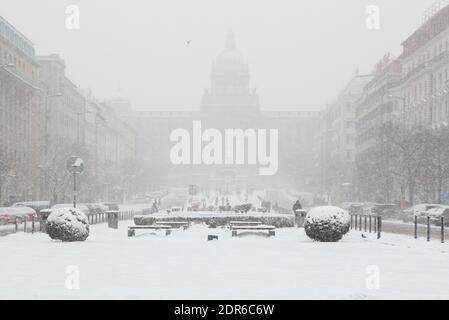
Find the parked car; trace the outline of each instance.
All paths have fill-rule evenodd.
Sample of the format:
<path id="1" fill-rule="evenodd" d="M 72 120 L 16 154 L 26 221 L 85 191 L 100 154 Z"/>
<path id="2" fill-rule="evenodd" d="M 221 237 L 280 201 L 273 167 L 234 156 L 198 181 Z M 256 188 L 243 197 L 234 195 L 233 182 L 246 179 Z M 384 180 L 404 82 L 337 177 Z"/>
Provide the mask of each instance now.
<path id="1" fill-rule="evenodd" d="M 350 213 L 351 214 L 362 214 L 363 210 L 364 203 L 350 202 L 343 202 L 345 203 L 341 203 L 340 207 L 344 209 Z"/>
<path id="2" fill-rule="evenodd" d="M 441 217 L 445 218 L 444 219 L 444 224 L 445 226 L 449 226 L 449 206 L 441 205 L 441 206 L 429 209 L 426 214 L 431 218 L 432 223 L 438 226 L 442 225 L 441 224 Z"/>
<path id="3" fill-rule="evenodd" d="M 33 208 L 27 207 L 3 207 L 1 208 L 0 209 L 0 224 L 7 224 L 14 223 L 16 219 L 17 219 L 20 224 L 22 221 L 31 219 L 36 216 L 36 212 Z"/>
<path id="4" fill-rule="evenodd" d="M 48 216 L 51 214 L 52 210 L 53 209 L 41 209 L 39 213 L 40 219 L 44 221 L 45 220 L 47 220 Z"/>
<path id="5" fill-rule="evenodd" d="M 419 223 L 425 224 L 427 220 L 427 213 L 430 209 L 442 207 L 438 204 L 431 204 L 423 203 L 421 204 L 417 204 L 413 206 L 406 209 L 402 210 L 401 220 L 405 222 L 413 222 L 415 218 L 414 217 L 416 216 L 418 220 L 418 224 Z"/>
<path id="6" fill-rule="evenodd" d="M 89 209 L 89 213 L 87 214 L 100 214 L 107 213 L 108 209 L 108 207 L 102 204 L 98 203 L 85 203 L 87 204 L 83 204 Z"/>
<path id="7" fill-rule="evenodd" d="M 399 205 L 397 204 L 374 204 L 374 205 L 371 209 L 371 210 L 374 214 L 381 215 L 383 218 L 388 219 L 400 219 L 402 215 L 402 212 Z"/>
<path id="8" fill-rule="evenodd" d="M 409 208 L 403 210 L 404 213 L 408 215 L 415 216 L 424 216 L 426 215 L 428 210 L 434 208 L 440 207 L 440 205 L 438 204 L 429 204 L 423 203 L 421 204 L 417 204 Z"/>
<path id="9" fill-rule="evenodd" d="M 365 215 L 377 215 L 377 213 L 372 209 L 375 207 L 376 203 L 369 202 L 365 202 L 360 208 L 359 206 L 359 210 L 358 214 Z"/>
<path id="10" fill-rule="evenodd" d="M 88 215 L 90 212 L 89 208 L 84 204 L 78 204 L 77 203 L 76 208 L 81 210 L 85 215 Z M 52 211 L 54 209 L 62 208 L 71 207 L 73 208 L 73 203 L 66 203 L 64 204 L 56 204 L 51 207 Z"/>
<path id="11" fill-rule="evenodd" d="M 28 201 L 26 202 L 17 202 L 12 205 L 12 207 L 26 207 L 33 208 L 38 214 L 41 210 L 50 208 L 50 201 Z"/>
<path id="12" fill-rule="evenodd" d="M 182 210 L 182 208 L 180 207 L 172 207 L 171 210 L 171 212 L 174 212 L 172 213 L 177 212 L 181 212 Z"/>

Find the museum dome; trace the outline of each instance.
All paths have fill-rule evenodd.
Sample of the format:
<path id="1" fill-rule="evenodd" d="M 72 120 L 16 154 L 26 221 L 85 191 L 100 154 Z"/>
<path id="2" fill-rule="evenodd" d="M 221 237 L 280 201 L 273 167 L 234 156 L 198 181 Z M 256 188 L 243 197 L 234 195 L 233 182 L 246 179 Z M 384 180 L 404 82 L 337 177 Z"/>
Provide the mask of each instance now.
<path id="1" fill-rule="evenodd" d="M 214 72 L 239 71 L 246 73 L 248 73 L 248 64 L 246 58 L 236 49 L 235 40 L 235 36 L 233 32 L 229 31 L 226 37 L 226 41 L 225 48 L 217 57 L 214 64 Z"/>

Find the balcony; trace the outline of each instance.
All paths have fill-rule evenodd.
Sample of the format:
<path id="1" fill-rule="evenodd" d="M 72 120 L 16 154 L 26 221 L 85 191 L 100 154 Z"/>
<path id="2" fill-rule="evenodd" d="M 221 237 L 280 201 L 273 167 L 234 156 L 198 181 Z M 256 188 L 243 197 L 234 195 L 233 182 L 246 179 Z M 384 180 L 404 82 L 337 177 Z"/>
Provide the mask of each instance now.
<path id="1" fill-rule="evenodd" d="M 449 57 L 449 52 L 447 51 L 443 51 L 438 55 L 429 60 L 424 63 L 422 63 L 412 70 L 405 75 L 402 80 L 405 82 L 416 75 L 433 67 L 438 63 L 443 61 Z"/>

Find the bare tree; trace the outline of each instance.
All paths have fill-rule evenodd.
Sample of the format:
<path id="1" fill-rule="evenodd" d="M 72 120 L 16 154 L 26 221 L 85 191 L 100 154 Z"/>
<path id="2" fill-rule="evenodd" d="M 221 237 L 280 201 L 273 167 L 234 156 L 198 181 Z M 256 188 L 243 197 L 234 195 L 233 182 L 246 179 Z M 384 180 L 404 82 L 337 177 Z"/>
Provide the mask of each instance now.
<path id="1" fill-rule="evenodd" d="M 425 128 L 417 127 L 412 130 L 408 130 L 404 125 L 390 123 L 384 126 L 382 133 L 386 145 L 385 146 L 388 151 L 386 154 L 391 160 L 390 171 L 394 177 L 398 180 L 400 185 L 406 185 L 408 190 L 408 202 L 413 205 L 416 192 L 417 181 L 420 173 L 426 163 L 426 153 L 428 137 Z"/>
<path id="2" fill-rule="evenodd" d="M 445 126 L 433 129 L 428 129 L 424 132 L 426 145 L 424 154 L 425 160 L 420 179 L 421 184 L 425 190 L 426 197 L 432 196 L 433 200 L 441 204 L 441 197 L 444 184 L 449 180 L 449 128 Z"/>

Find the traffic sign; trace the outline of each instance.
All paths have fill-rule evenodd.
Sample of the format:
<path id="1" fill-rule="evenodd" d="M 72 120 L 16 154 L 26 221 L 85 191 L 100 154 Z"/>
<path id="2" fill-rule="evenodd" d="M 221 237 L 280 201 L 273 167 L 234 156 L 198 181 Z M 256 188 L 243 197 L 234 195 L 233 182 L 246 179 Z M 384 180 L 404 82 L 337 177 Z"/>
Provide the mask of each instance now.
<path id="1" fill-rule="evenodd" d="M 68 172 L 72 174 L 81 174 L 84 170 L 84 165 L 83 160 L 79 157 L 73 156 L 68 159 L 66 164 Z"/>

